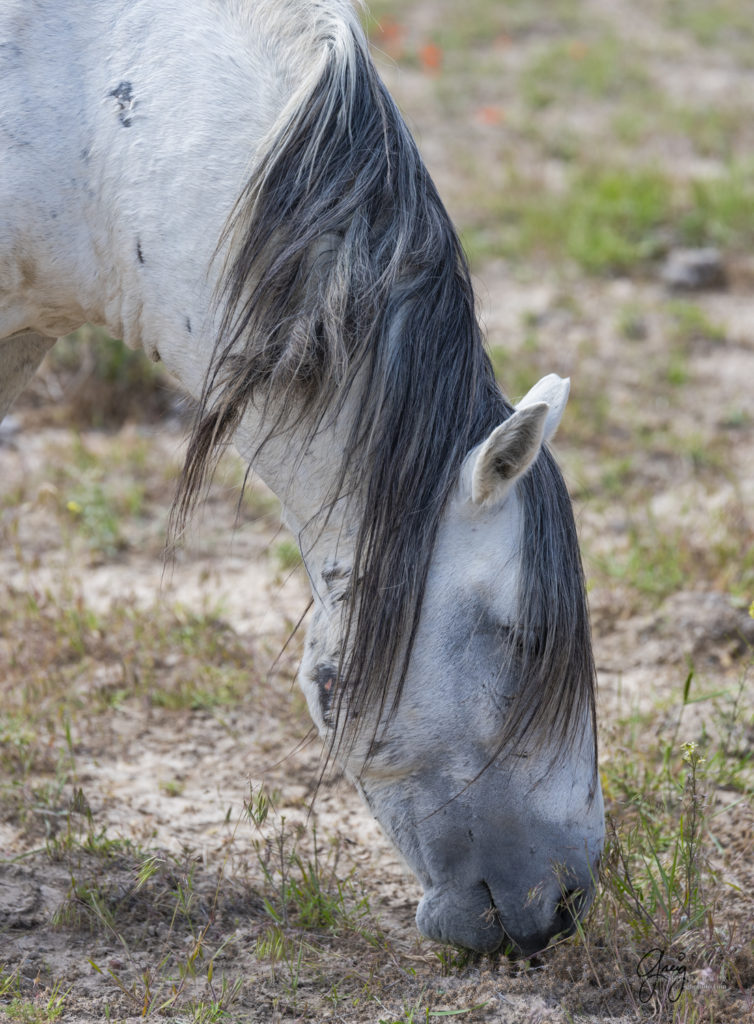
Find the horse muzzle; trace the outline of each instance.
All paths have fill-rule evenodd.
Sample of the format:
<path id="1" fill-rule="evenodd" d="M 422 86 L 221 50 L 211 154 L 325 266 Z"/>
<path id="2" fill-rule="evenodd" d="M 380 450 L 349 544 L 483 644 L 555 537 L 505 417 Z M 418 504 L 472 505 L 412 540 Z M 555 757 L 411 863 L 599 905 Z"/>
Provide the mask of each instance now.
<path id="1" fill-rule="evenodd" d="M 495 886 L 482 881 L 472 887 L 460 889 L 448 885 L 435 887 L 425 893 L 417 908 L 416 921 L 420 932 L 429 939 L 483 953 L 492 953 L 500 949 L 518 956 L 529 956 L 544 950 L 554 937 L 565 938 L 575 930 L 577 920 L 585 913 L 594 896 L 594 881 L 590 879 L 587 886 L 567 891 L 553 883 L 527 894 L 519 906 L 511 907 L 511 899 L 502 895 Z"/>

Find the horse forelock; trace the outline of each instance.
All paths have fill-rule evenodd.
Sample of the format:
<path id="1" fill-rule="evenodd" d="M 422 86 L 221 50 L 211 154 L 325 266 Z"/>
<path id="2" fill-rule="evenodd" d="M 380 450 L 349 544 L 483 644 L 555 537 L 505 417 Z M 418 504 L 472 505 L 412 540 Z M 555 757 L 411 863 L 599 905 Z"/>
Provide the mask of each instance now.
<path id="1" fill-rule="evenodd" d="M 420 614 L 430 560 L 441 517 L 466 453 L 512 412 L 497 387 L 478 326 L 468 268 L 460 243 L 405 124 L 376 74 L 351 6 L 343 2 L 264 0 L 260 8 L 278 11 L 274 25 L 286 59 L 309 50 L 312 69 L 292 94 L 260 155 L 222 239 L 229 253 L 222 285 L 221 326 L 174 507 L 174 528 L 179 528 L 200 494 L 216 460 L 253 399 L 267 411 L 261 446 L 278 431 L 297 423 L 303 447 L 358 388 L 332 496 L 357 491 L 361 513 L 355 539 L 352 578 L 360 580 L 359 595 L 345 616 L 335 723 L 345 705 L 375 712 L 349 719 L 350 729 L 336 731 L 339 743 L 354 743 L 361 721 L 388 721 L 398 705 Z M 593 671 L 583 578 L 570 501 L 555 463 L 545 450 L 520 485 L 523 507 L 521 630 L 544 629 L 544 652 L 525 657 L 523 690 L 515 722 L 527 735 L 545 737 L 556 726 L 562 738 L 585 707 L 593 713 Z"/>

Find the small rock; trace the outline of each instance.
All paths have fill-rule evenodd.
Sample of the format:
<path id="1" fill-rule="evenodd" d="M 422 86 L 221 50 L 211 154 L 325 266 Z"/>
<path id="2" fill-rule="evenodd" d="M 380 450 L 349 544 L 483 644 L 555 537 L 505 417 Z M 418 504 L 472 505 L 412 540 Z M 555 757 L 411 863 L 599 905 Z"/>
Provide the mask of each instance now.
<path id="1" fill-rule="evenodd" d="M 38 888 L 32 879 L 18 876 L 19 872 L 13 873 L 9 872 L 0 878 L 0 926 L 15 928 L 31 928 L 37 921 L 35 913 L 39 908 L 40 901 Z"/>
<path id="2" fill-rule="evenodd" d="M 726 283 L 726 276 L 721 254 L 717 249 L 709 247 L 697 249 L 675 249 L 670 252 L 661 272 L 662 281 L 670 289 L 676 291 L 694 291 L 725 287 Z"/>
<path id="3" fill-rule="evenodd" d="M 671 596 L 663 605 L 661 618 L 664 622 L 665 630 L 683 637 L 686 645 L 693 653 L 708 652 L 725 645 L 732 646 L 732 653 L 740 657 L 754 646 L 754 621 L 745 610 L 734 607 L 727 595 L 717 592 L 697 592 L 681 591 Z"/>
<path id="4" fill-rule="evenodd" d="M 21 430 L 21 423 L 19 419 L 12 415 L 6 415 L 4 419 L 0 423 L 0 443 L 11 438 Z"/>

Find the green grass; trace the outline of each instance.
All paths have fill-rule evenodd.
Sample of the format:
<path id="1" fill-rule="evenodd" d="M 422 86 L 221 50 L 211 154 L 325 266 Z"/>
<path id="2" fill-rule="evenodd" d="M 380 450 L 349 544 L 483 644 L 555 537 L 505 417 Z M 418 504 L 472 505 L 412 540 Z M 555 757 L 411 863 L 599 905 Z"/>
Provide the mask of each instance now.
<path id="1" fill-rule="evenodd" d="M 89 850 L 84 858 L 71 852 L 71 884 L 67 899 L 56 916 L 58 929 L 89 927 L 93 932 L 116 938 L 121 950 L 117 965 L 101 963 L 93 957 L 88 960 L 90 968 L 109 983 L 112 1002 L 142 1016 L 171 1016 L 178 1012 L 189 1013 L 192 1020 L 205 1022 L 225 1020 L 245 984 L 241 977 L 228 977 L 220 966 L 230 940 L 213 927 L 212 912 L 217 903 L 219 889 L 199 891 L 196 867 L 177 858 L 133 853 L 126 861 L 130 869 L 130 881 L 124 885 L 122 869 L 111 879 L 100 855 Z M 161 942 L 146 956 L 133 947 L 134 924 L 144 920 L 160 921 Z"/>
<path id="2" fill-rule="evenodd" d="M 258 834 L 252 843 L 266 884 L 265 909 L 276 925 L 287 927 L 294 921 L 299 928 L 336 931 L 344 927 L 358 930 L 371 913 L 366 893 L 358 891 L 351 877 L 342 878 L 338 870 L 341 848 L 339 843 L 331 843 L 323 848 L 315 826 L 311 831 L 310 854 L 303 854 L 299 848 L 307 830 L 299 826 L 291 827 L 275 807 L 275 797 L 261 788 L 255 793 L 252 789 L 244 812 Z"/>
<path id="3" fill-rule="evenodd" d="M 612 895 L 616 898 L 633 932 L 637 944 L 661 945 L 665 949 L 672 947 L 686 932 L 703 929 L 710 901 L 706 886 L 715 884 L 715 877 L 703 861 L 706 822 L 703 804 L 702 782 L 704 760 L 694 742 L 685 742 L 681 747 L 685 769 L 676 775 L 668 770 L 662 789 L 662 799 L 648 800 L 644 787 L 624 793 L 622 800 L 634 806 L 636 823 L 623 826 L 621 836 L 613 832 L 612 847 L 608 852 L 608 885 Z"/>
<path id="4" fill-rule="evenodd" d="M 359 1003 L 381 1007 L 393 981 L 382 962 L 389 942 L 353 870 L 343 871 L 341 838 L 321 842 L 316 830 L 290 825 L 264 789 L 254 790 L 238 823 L 228 822 L 227 864 L 247 863 L 241 878 L 236 865 L 231 882 L 221 867 L 214 875 L 187 852 L 183 858 L 111 838 L 98 824 L 80 789 L 68 810 L 66 831 L 45 846 L 49 864 L 65 866 L 70 878 L 67 895 L 55 914 L 53 927 L 76 936 L 91 934 L 93 951 L 107 939 L 119 951 L 105 960 L 95 951 L 87 964 L 102 980 L 114 1013 L 150 1016 L 181 1014 L 200 1021 L 247 1019 L 241 1008 L 245 992 L 259 984 L 275 986 L 278 1009 L 295 1013 L 309 1005 L 313 990 L 322 990 L 322 999 L 337 1008 Z M 52 1012 L 63 1000 L 44 1005 L 23 996 L 17 971 L 0 974 L 0 1005 L 8 1014 Z M 337 989 L 330 979 L 333 959 L 346 963 L 356 948 L 366 969 L 340 975 Z M 144 927 L 159 938 L 144 949 Z M 42 1022 L 55 1017 L 31 1016 L 17 1019 Z M 248 866 L 247 850 L 253 850 L 257 864 Z M 429 995 L 424 1005 L 437 1017 Z M 389 949 L 389 957 L 394 963 L 400 955 Z M 253 828 L 251 843 L 244 822 Z M 244 938 L 235 934 L 242 922 Z"/>
<path id="5" fill-rule="evenodd" d="M 583 957 L 597 985 L 604 971 L 616 980 L 636 1014 L 643 1009 L 637 966 L 653 951 L 662 951 L 667 964 L 685 967 L 685 991 L 671 990 L 678 973 L 662 977 L 650 1002 L 659 1019 L 677 1022 L 718 1020 L 727 999 L 744 989 L 754 961 L 728 924 L 727 909 L 737 897 L 716 832 L 732 808 L 754 806 L 754 773 L 750 753 L 733 738 L 754 723 L 754 708 L 742 673 L 739 688 L 712 695 L 697 694 L 692 670 L 680 683 L 677 699 L 662 717 L 657 712 L 633 713 L 610 725 L 610 751 L 602 766 L 602 780 L 610 829 L 602 867 L 602 888 L 578 935 Z M 704 702 L 706 713 L 700 729 L 698 716 L 687 721 L 691 708 Z M 707 990 L 695 988 L 694 977 L 701 969 L 711 983 Z M 734 802 L 723 798 L 733 778 L 741 795 Z M 579 1012 L 577 997 L 562 1004 L 572 1012 Z M 613 957 L 612 972 L 605 961 L 606 950 Z"/>
<path id="6" fill-rule="evenodd" d="M 612 148 L 634 154 L 643 150 L 660 154 L 671 152 L 676 154 L 673 164 L 668 163 L 669 172 L 680 179 L 688 176 L 687 166 L 699 159 L 716 162 L 718 173 L 748 160 L 751 152 L 752 114 L 745 104 L 735 101 L 712 105 L 695 102 L 693 96 L 683 102 L 658 95 L 649 104 L 639 88 L 636 94 L 627 94 L 613 104 L 609 119 L 600 138 L 604 142 L 613 142 Z"/>
<path id="7" fill-rule="evenodd" d="M 563 192 L 556 194 L 537 181 L 519 176 L 513 169 L 504 189 L 487 193 L 480 184 L 476 195 L 478 208 L 484 210 L 485 222 L 466 226 L 461 235 L 473 264 L 497 256 L 557 261 L 570 260 L 589 275 L 634 274 L 644 272 L 673 245 L 718 245 L 743 252 L 754 243 L 754 179 L 740 166 L 718 178 L 679 185 L 660 169 L 582 168 L 572 173 Z"/>
<path id="8" fill-rule="evenodd" d="M 59 829 L 66 788 L 74 774 L 76 740 L 70 725 L 143 702 L 170 712 L 223 710 L 248 699 L 259 677 L 254 652 L 220 619 L 212 615 L 198 616 L 178 607 L 141 611 L 127 604 L 117 605 L 107 614 L 95 614 L 76 591 L 65 591 L 59 600 L 50 594 L 33 595 L 6 589 L 0 596 L 0 621 L 9 636 L 0 723 L 0 812 L 21 822 L 32 835 Z M 90 674 L 96 682 L 82 690 L 80 682 Z"/>
<path id="9" fill-rule="evenodd" d="M 754 546 L 748 524 L 734 511 L 715 511 L 709 524 L 710 539 L 692 535 L 685 525 L 660 521 L 628 485 L 634 481 L 630 464 L 619 461 L 616 466 L 606 468 L 605 488 L 609 492 L 622 494 L 626 520 L 620 535 L 616 537 L 609 554 L 596 553 L 586 544 L 585 554 L 592 583 L 625 588 L 625 600 L 635 607 L 656 607 L 678 590 L 713 589 L 743 600 L 754 591 Z M 686 457 L 692 465 L 710 459 L 706 449 L 692 440 L 684 440 Z"/>
<path id="10" fill-rule="evenodd" d="M 523 95 L 530 108 L 539 109 L 556 103 L 567 105 L 578 99 L 587 98 L 594 101 L 612 101 L 630 96 L 633 100 L 649 91 L 649 79 L 641 68 L 636 52 L 628 49 L 622 41 L 611 37 L 583 39 L 575 37 L 557 41 L 533 59 L 522 74 L 520 82 Z"/>
<path id="11" fill-rule="evenodd" d="M 490 204 L 491 219 L 484 227 L 464 231 L 463 238 L 473 262 L 496 255 L 527 254 L 533 258 L 571 259 L 590 274 L 626 273 L 645 265 L 659 254 L 665 244 L 665 233 L 673 218 L 672 185 L 660 171 L 614 170 L 578 171 L 562 195 L 555 195 L 531 182 L 513 177 L 500 195 L 482 197 Z"/>
<path id="12" fill-rule="evenodd" d="M 689 183 L 688 192 L 679 211 L 680 238 L 685 244 L 698 245 L 717 244 L 735 249 L 748 250 L 754 241 L 754 177 L 750 161 L 730 166 L 726 173 L 708 180 L 693 180 Z"/>
<path id="13" fill-rule="evenodd" d="M 59 1019 L 64 1009 L 66 994 L 61 992 L 62 983 L 57 982 L 51 993 L 33 1000 L 29 1000 L 18 997 L 11 999 L 4 1008 L 8 1020 L 20 1024 L 51 1024 Z"/>
<path id="14" fill-rule="evenodd" d="M 9 1022 L 19 1022 L 19 1024 L 51 1024 L 60 1018 L 65 1006 L 66 998 L 72 989 L 63 990 L 63 983 L 59 980 L 37 992 L 33 998 L 25 998 L 22 994 L 20 969 L 9 971 L 0 965 L 0 1004 Z"/>
<path id="15" fill-rule="evenodd" d="M 697 304 L 686 301 L 673 301 L 666 304 L 666 311 L 671 320 L 673 340 L 686 346 L 699 342 L 722 343 L 726 340 L 726 330 L 723 325 L 712 320 L 708 314 Z"/>
<path id="16" fill-rule="evenodd" d="M 663 13 L 667 23 L 675 30 L 683 30 L 691 34 L 695 41 L 703 47 L 721 47 L 729 61 L 731 57 L 751 67 L 754 56 L 754 25 L 748 5 L 737 0 L 670 0 L 663 7 Z"/>
<path id="17" fill-rule="evenodd" d="M 469 49 L 477 50 L 536 30 L 559 31 L 571 29 L 584 21 L 584 12 L 579 0 L 506 0 L 505 4 L 492 0 L 471 0 L 462 6 L 449 0 L 438 0 L 429 13 L 432 20 L 421 19 L 429 39 L 451 53 L 456 53 L 467 62 Z M 368 3 L 369 17 L 367 23 L 375 45 L 380 46 L 382 28 L 392 23 L 402 27 L 408 35 L 413 27 L 411 7 L 400 0 L 374 0 Z"/>
<path id="18" fill-rule="evenodd" d="M 616 172 L 587 174 L 575 180 L 561 210 L 564 219 L 563 242 L 566 253 L 589 273 L 620 273 L 647 262 L 660 252 L 659 231 L 670 220 L 671 186 L 660 172 Z M 560 222 L 557 206 L 551 213 L 547 231 L 558 231 Z"/>

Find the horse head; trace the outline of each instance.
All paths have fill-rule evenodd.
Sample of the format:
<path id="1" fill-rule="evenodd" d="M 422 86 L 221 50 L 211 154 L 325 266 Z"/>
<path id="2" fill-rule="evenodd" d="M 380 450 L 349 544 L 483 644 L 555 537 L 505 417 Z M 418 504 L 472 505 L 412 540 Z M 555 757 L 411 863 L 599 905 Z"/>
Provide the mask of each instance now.
<path id="1" fill-rule="evenodd" d="M 527 955 L 544 947 L 555 934 L 569 934 L 592 898 L 604 833 L 602 799 L 596 768 L 591 656 L 581 608 L 561 607 L 564 601 L 578 604 L 580 579 L 529 579 L 563 563 L 538 546 L 571 544 L 571 529 L 562 530 L 552 513 L 531 536 L 532 505 L 554 504 L 556 515 L 571 515 L 562 493 L 523 493 L 523 485 L 561 419 L 568 393 L 568 382 L 550 374 L 525 396 L 508 419 L 468 453 L 446 508 L 431 559 L 420 619 L 399 701 L 389 687 L 370 723 L 360 722 L 354 743 L 339 744 L 333 730 L 347 731 L 364 710 L 349 705 L 346 693 L 336 714 L 340 611 L 353 592 L 347 560 L 331 561 L 323 572 L 300 678 L 314 721 L 344 754 L 345 766 L 370 808 L 425 889 L 416 922 L 426 936 L 483 952 L 508 944 Z"/>

